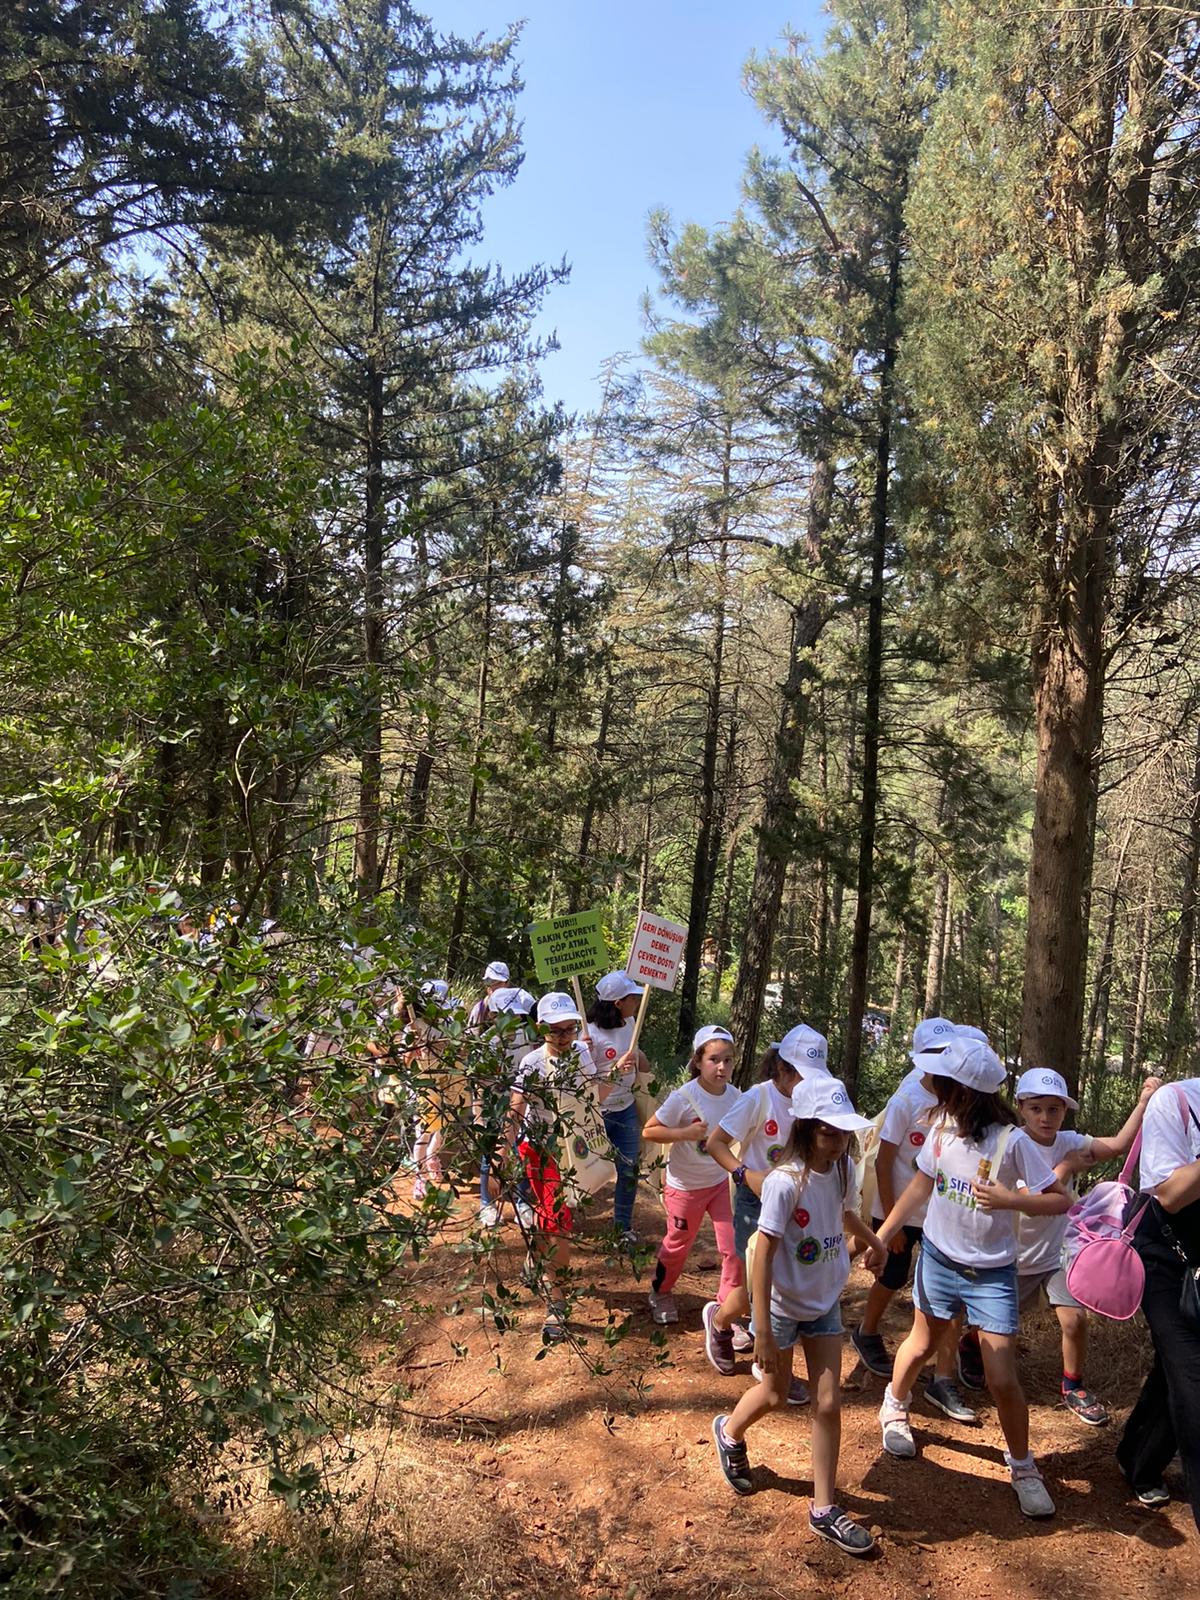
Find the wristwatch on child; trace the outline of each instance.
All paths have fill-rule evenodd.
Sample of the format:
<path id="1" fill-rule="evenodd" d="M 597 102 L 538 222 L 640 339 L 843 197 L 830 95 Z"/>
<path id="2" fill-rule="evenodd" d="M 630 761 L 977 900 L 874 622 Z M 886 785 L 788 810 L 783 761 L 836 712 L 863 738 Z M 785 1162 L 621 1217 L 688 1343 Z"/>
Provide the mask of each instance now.
<path id="1" fill-rule="evenodd" d="M 743 1164 L 734 1169 L 731 1175 L 735 1185 L 739 1187 L 744 1186 L 746 1181 L 747 1167 Z"/>

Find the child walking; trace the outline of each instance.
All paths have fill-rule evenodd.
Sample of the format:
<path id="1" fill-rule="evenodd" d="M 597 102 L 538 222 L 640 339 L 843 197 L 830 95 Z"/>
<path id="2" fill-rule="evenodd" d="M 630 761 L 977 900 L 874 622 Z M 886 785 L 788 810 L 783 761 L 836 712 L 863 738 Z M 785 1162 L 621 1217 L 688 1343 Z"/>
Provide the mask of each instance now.
<path id="1" fill-rule="evenodd" d="M 677 1323 L 678 1312 L 672 1292 L 706 1214 L 710 1216 L 722 1262 L 719 1295 L 726 1296 L 742 1282 L 742 1265 L 734 1247 L 732 1211 L 726 1174 L 707 1151 L 705 1142 L 728 1109 L 739 1099 L 739 1091 L 729 1082 L 733 1055 L 733 1038 L 725 1029 L 708 1024 L 695 1033 L 690 1064 L 691 1081 L 672 1092 L 642 1130 L 646 1141 L 669 1145 L 664 1193 L 668 1229 L 658 1252 L 652 1286 L 648 1299 L 654 1322 L 664 1325 Z"/>
<path id="2" fill-rule="evenodd" d="M 913 1328 L 898 1350 L 880 1414 L 885 1452 L 905 1459 L 916 1454 L 909 1418 L 912 1389 L 924 1362 L 960 1312 L 979 1331 L 984 1368 L 1008 1448 L 1005 1457 L 1022 1512 L 1030 1517 L 1052 1516 L 1055 1508 L 1029 1448 L 1028 1406 L 1016 1372 L 1016 1338 L 1019 1322 L 1014 1212 L 1043 1216 L 1063 1214 L 1071 1204 L 1064 1188 L 999 1092 L 1007 1075 L 1003 1064 L 988 1046 L 958 1036 L 951 1041 L 931 1078 L 940 1108 L 917 1160 L 917 1171 L 878 1231 L 885 1247 L 923 1201 L 929 1202 L 915 1277 Z"/>
<path id="3" fill-rule="evenodd" d="M 745 1262 L 747 1243 L 759 1224 L 763 1181 L 783 1160 L 791 1130 L 791 1093 L 803 1077 L 828 1076 L 828 1043 L 823 1035 L 801 1022 L 768 1047 L 758 1062 L 757 1082 L 723 1116 L 720 1125 L 708 1142 L 709 1153 L 733 1178 L 734 1243 L 740 1261 Z M 717 1372 L 730 1377 L 735 1371 L 735 1355 L 753 1346 L 739 1320 L 750 1315 L 749 1291 L 744 1279 L 724 1300 L 709 1302 L 702 1310 L 707 1358 Z M 790 1405 L 808 1404 L 808 1387 L 798 1378 L 793 1378 L 788 1396 Z M 740 1153 L 735 1156 L 731 1146 L 737 1140 Z"/>
<path id="4" fill-rule="evenodd" d="M 1019 1216 L 1017 1269 L 1020 1313 L 1033 1309 L 1043 1289 L 1061 1327 L 1063 1368 L 1061 1383 L 1062 1401 L 1072 1414 L 1089 1426 L 1104 1426 L 1110 1419 L 1107 1409 L 1084 1385 L 1088 1324 L 1087 1313 L 1070 1292 L 1060 1260 L 1066 1229 L 1066 1216 Z M 1127 1155 L 1139 1130 L 1148 1101 L 1162 1080 L 1148 1077 L 1135 1108 L 1115 1137 L 1093 1137 L 1061 1127 L 1068 1109 L 1078 1111 L 1078 1102 L 1069 1095 L 1066 1081 L 1056 1072 L 1035 1067 L 1022 1075 L 1016 1087 L 1017 1106 L 1026 1131 L 1073 1196 L 1072 1177 L 1093 1164 Z"/>
<path id="5" fill-rule="evenodd" d="M 570 994 L 552 991 L 537 1002 L 536 1018 L 544 1043 L 524 1056 L 517 1067 L 511 1093 L 507 1143 L 515 1145 L 535 1202 L 535 1230 L 530 1238 L 524 1280 L 529 1286 L 539 1287 L 545 1267 L 550 1271 L 549 1309 L 541 1332 L 544 1344 L 560 1343 L 567 1338 L 565 1289 L 570 1266 L 573 1214 L 565 1199 L 563 1178 L 557 1159 L 556 1090 L 576 1092 L 596 1073 L 592 1057 L 577 1037 L 584 1020 Z M 608 1085 L 597 1083 L 597 1098 L 602 1100 Z"/>
<path id="6" fill-rule="evenodd" d="M 964 1034 L 946 1018 L 932 1017 L 918 1022 L 913 1032 L 911 1056 L 913 1070 L 904 1078 L 886 1105 L 879 1131 L 875 1170 L 876 1192 L 870 1215 L 872 1227 L 877 1230 L 916 1171 L 918 1154 L 928 1138 L 931 1116 L 939 1106 L 932 1078 L 951 1039 Z M 877 1376 L 890 1377 L 894 1366 L 879 1328 L 894 1294 L 908 1284 L 915 1252 L 922 1241 L 926 1204 L 920 1203 L 891 1241 L 885 1268 L 868 1293 L 861 1322 L 851 1333 L 851 1341 L 864 1365 Z M 954 1421 L 971 1424 L 977 1420 L 975 1411 L 964 1401 L 956 1382 L 956 1329 L 949 1329 L 934 1353 L 934 1374 L 923 1387 L 926 1401 Z"/>
<path id="7" fill-rule="evenodd" d="M 851 1271 L 846 1231 L 865 1247 L 867 1266 L 876 1272 L 883 1266 L 883 1247 L 852 1207 L 849 1135 L 871 1125 L 855 1111 L 844 1084 L 824 1073 L 798 1082 L 789 1101 L 792 1126 L 781 1164 L 763 1180 L 762 1206 L 752 1260 L 755 1364 L 762 1375 L 729 1415 L 715 1418 L 711 1426 L 721 1470 L 738 1495 L 755 1491 L 746 1450 L 746 1430 L 787 1401 L 796 1345 L 803 1346 L 813 1404 L 813 1496 L 807 1521 L 812 1531 L 852 1555 L 866 1555 L 876 1541 L 837 1504 L 837 1464 L 842 1436 L 842 1308 L 838 1302 Z"/>
<path id="8" fill-rule="evenodd" d="M 811 1530 L 856 1557 L 867 1554 L 875 1545 L 871 1534 L 837 1505 L 836 1478 L 840 1444 L 840 1387 L 842 1328 L 839 1300 L 851 1270 L 845 1234 L 848 1230 L 865 1248 L 867 1265 L 878 1272 L 883 1263 L 883 1246 L 854 1211 L 848 1148 L 851 1133 L 870 1127 L 869 1120 L 857 1115 L 842 1082 L 827 1075 L 804 1079 L 793 1089 L 790 1108 L 793 1121 L 784 1163 L 767 1175 L 762 1188 L 762 1207 L 752 1259 L 753 1324 L 759 1381 L 743 1395 L 731 1416 L 716 1416 L 712 1429 L 720 1467 L 731 1487 L 739 1494 L 753 1493 L 745 1436 L 751 1425 L 786 1402 L 797 1342 L 803 1347 L 812 1398 L 813 1497 L 808 1517 Z"/>

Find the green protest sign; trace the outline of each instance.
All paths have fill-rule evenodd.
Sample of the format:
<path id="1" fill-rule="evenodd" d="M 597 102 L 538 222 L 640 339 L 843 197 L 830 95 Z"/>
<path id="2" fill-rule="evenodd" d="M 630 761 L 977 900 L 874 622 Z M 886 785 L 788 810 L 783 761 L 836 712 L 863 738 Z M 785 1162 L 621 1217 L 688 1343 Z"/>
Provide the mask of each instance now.
<path id="1" fill-rule="evenodd" d="M 593 910 L 549 919 L 532 925 L 529 929 L 537 977 L 540 983 L 551 984 L 566 978 L 606 969 L 609 959 L 607 945 L 602 932 L 599 910 Z"/>

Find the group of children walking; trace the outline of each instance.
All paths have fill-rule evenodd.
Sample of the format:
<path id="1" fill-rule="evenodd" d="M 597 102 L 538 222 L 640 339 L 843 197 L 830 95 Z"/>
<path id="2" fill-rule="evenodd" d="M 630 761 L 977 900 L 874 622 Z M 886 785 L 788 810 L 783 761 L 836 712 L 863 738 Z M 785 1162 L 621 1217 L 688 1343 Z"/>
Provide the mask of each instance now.
<path id="1" fill-rule="evenodd" d="M 706 1358 L 721 1376 L 735 1375 L 737 1354 L 753 1352 L 752 1386 L 711 1425 L 719 1469 L 736 1494 L 754 1492 L 746 1435 L 762 1417 L 787 1404 L 811 1407 L 813 1495 L 809 1527 L 853 1556 L 873 1549 L 873 1535 L 839 1506 L 837 1494 L 843 1330 L 841 1301 L 856 1254 L 876 1277 L 850 1339 L 865 1368 L 887 1380 L 879 1413 L 882 1451 L 901 1461 L 917 1454 L 911 1408 L 921 1370 L 932 1359 L 934 1372 L 922 1389 L 925 1402 L 957 1423 L 976 1419 L 961 1389 L 990 1389 L 1006 1444 L 1005 1460 L 1020 1509 L 1029 1517 L 1048 1517 L 1056 1510 L 1030 1447 L 1028 1407 L 1016 1366 L 1019 1320 L 1043 1295 L 1055 1309 L 1062 1336 L 1061 1401 L 1084 1425 L 1101 1426 L 1109 1414 L 1085 1383 L 1087 1314 L 1068 1289 L 1060 1258 L 1075 1176 L 1089 1165 L 1127 1154 L 1160 1082 L 1151 1078 L 1117 1136 L 1097 1139 L 1062 1127 L 1077 1106 L 1058 1072 L 1033 1067 L 1017 1080 L 1015 1111 L 1003 1094 L 1007 1071 L 981 1031 L 938 1017 L 917 1024 L 911 1067 L 875 1123 L 857 1113 L 845 1086 L 829 1072 L 827 1041 L 806 1024 L 794 1027 L 762 1054 L 754 1087 L 742 1093 L 730 1082 L 735 1040 L 725 1028 L 708 1025 L 696 1033 L 686 1079 L 638 1130 L 643 1140 L 665 1148 L 665 1234 L 657 1252 L 648 1299 L 651 1318 L 663 1326 L 679 1321 L 673 1290 L 706 1216 L 711 1219 L 722 1264 L 717 1293 L 701 1313 Z M 556 1094 L 589 1083 L 608 1129 L 616 1097 L 611 1143 L 618 1162 L 617 1227 L 630 1243 L 637 1156 L 628 1127 L 636 1077 L 649 1066 L 630 1041 L 639 988 L 621 971 L 601 979 L 589 1045 L 579 1035 L 588 1023 L 570 994 L 553 993 L 536 1002 L 537 1044 L 514 1067 L 506 1138 L 518 1154 L 521 1191 L 533 1195 L 531 1267 L 561 1283 L 574 1224 L 550 1131 Z M 892 1356 L 880 1329 L 889 1302 L 912 1278 L 913 1324 Z M 543 1338 L 565 1338 L 565 1304 L 552 1299 Z M 1165 1488 L 1130 1476 L 1131 1487 L 1145 1506 L 1163 1503 Z M 866 1136 L 867 1157 L 856 1167 L 850 1153 L 854 1135 Z M 804 1379 L 793 1370 L 797 1348 L 804 1354 Z"/>

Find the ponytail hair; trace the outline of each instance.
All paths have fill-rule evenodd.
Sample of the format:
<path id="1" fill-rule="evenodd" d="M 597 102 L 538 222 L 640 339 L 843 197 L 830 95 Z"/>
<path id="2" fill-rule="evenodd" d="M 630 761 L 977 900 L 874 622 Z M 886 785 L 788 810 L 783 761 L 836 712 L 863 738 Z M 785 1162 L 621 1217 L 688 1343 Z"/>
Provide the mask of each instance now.
<path id="1" fill-rule="evenodd" d="M 586 1012 L 587 1020 L 599 1028 L 609 1031 L 618 1031 L 626 1019 L 622 1016 L 616 1003 L 597 998 Z"/>
<path id="2" fill-rule="evenodd" d="M 757 1064 L 756 1081 L 761 1082 L 771 1081 L 778 1084 L 781 1073 L 788 1065 L 783 1059 L 777 1048 L 771 1045 L 760 1057 Z"/>
<path id="3" fill-rule="evenodd" d="M 1000 1093 L 982 1091 L 937 1073 L 931 1075 L 934 1090 L 944 1118 L 952 1123 L 959 1138 L 967 1142 L 979 1144 L 985 1137 L 992 1126 L 1020 1126 L 1020 1120 L 1012 1107 Z"/>

